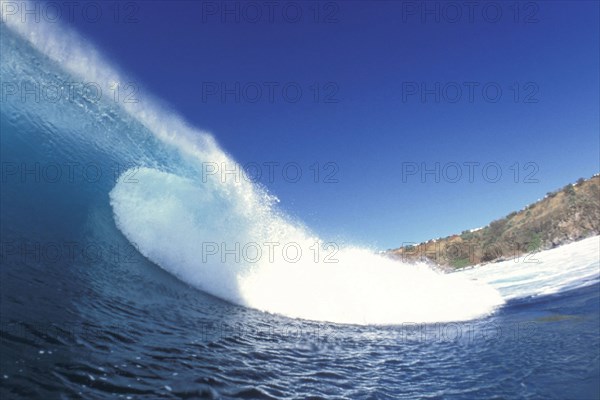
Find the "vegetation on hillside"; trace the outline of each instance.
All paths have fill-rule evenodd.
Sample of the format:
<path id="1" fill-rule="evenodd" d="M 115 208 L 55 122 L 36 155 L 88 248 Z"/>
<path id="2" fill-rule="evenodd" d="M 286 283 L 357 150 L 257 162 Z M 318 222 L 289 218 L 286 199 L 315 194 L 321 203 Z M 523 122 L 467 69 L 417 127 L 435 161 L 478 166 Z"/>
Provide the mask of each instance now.
<path id="1" fill-rule="evenodd" d="M 561 189 L 547 194 L 545 198 L 517 212 L 512 212 L 503 218 L 493 221 L 485 227 L 478 230 L 468 230 L 461 233 L 415 245 L 407 246 L 388 251 L 390 255 L 406 260 L 423 260 L 432 262 L 443 267 L 456 269 L 478 264 L 520 257 L 591 236 L 600 234 L 600 176 L 596 175 L 588 180 L 581 178 L 574 184 L 569 184 Z"/>

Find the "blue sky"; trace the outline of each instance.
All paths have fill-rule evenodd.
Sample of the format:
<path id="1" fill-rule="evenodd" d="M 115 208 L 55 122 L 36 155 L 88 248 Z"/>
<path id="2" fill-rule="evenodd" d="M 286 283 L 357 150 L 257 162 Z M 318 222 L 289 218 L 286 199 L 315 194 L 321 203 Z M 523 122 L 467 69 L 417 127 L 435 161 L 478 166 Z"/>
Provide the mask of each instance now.
<path id="1" fill-rule="evenodd" d="M 462 3 L 428 2 L 423 15 L 423 1 L 279 2 L 270 16 L 266 3 L 226 2 L 229 12 L 222 13 L 223 2 L 139 2 L 135 8 L 121 3 L 119 18 L 104 17 L 93 23 L 77 14 L 71 24 L 141 86 L 163 100 L 195 126 L 213 133 L 223 148 L 242 164 L 258 163 L 266 174 L 268 162 L 278 162 L 273 181 L 261 180 L 281 200 L 282 208 L 328 239 L 349 241 L 383 249 L 476 228 L 534 201 L 569 182 L 599 172 L 599 70 L 599 3 L 595 1 L 475 2 L 472 13 Z M 287 162 L 300 167 L 303 175 L 297 183 L 282 171 Z M 420 169 L 434 169 L 439 165 L 439 182 L 434 173 L 421 176 Z M 322 182 L 332 169 L 335 164 L 335 183 Z M 302 19 L 294 23 L 297 9 L 302 11 Z M 221 84 L 239 94 L 222 92 Z M 456 179 L 456 166 L 461 166 L 462 176 Z M 315 184 L 315 163 L 321 172 Z M 293 102 L 299 87 L 303 97 Z M 251 23 L 258 10 L 263 16 Z M 474 167 L 470 180 L 468 163 Z M 498 168 L 503 176 L 495 179 Z"/>

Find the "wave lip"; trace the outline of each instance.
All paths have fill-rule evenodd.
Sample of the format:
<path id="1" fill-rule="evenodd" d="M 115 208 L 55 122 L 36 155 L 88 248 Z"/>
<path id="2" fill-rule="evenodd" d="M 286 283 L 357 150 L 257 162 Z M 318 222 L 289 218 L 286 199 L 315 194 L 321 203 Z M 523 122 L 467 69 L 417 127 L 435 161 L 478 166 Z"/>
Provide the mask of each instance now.
<path id="1" fill-rule="evenodd" d="M 140 168 L 135 171 L 135 184 L 120 179 L 110 194 L 116 224 L 129 240 L 135 243 L 142 254 L 180 279 L 206 292 L 231 302 L 259 310 L 302 319 L 352 324 L 388 324 L 444 322 L 469 320 L 489 314 L 504 301 L 493 287 L 455 274 L 440 274 L 421 264 L 411 265 L 398 262 L 357 247 L 342 247 L 334 254 L 323 247 L 323 241 L 279 215 L 253 196 L 250 203 L 242 191 L 228 192 L 219 181 L 200 182 L 150 168 Z M 249 244 L 254 244 L 250 253 L 241 250 Z M 286 245 L 295 249 L 287 253 L 282 250 Z M 271 243 L 272 252 L 266 253 L 267 243 Z M 316 245 L 323 251 L 316 258 Z M 258 257 L 257 247 L 263 251 L 262 256 Z M 297 258 L 298 247 L 303 256 Z M 133 176 L 134 172 L 126 172 L 127 176 Z"/>

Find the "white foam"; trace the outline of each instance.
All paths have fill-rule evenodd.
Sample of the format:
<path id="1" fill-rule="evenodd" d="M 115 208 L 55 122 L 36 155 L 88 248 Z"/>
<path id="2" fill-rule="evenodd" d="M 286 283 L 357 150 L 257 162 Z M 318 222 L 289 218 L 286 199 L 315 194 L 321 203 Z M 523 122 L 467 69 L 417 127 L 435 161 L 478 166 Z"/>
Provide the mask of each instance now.
<path id="1" fill-rule="evenodd" d="M 397 324 L 411 322 L 434 322 L 467 320 L 488 314 L 504 302 L 497 291 L 490 286 L 455 275 L 438 274 L 424 265 L 403 264 L 367 250 L 353 247 L 342 248 L 330 260 L 339 262 L 325 262 L 325 256 L 333 251 L 321 248 L 315 261 L 315 244 L 322 246 L 323 242 L 303 228 L 291 223 L 262 204 L 241 203 L 235 196 L 217 189 L 218 181 L 204 183 L 144 167 L 135 174 L 137 183 L 131 185 L 121 180 L 109 194 L 119 229 L 139 248 L 140 252 L 166 270 L 202 290 L 232 302 L 257 309 L 288 316 L 314 320 L 358 324 Z M 218 245 L 217 254 L 208 256 L 208 244 Z M 253 251 L 244 256 L 243 248 L 250 243 L 257 245 L 249 248 Z M 295 247 L 288 254 L 282 250 L 287 245 Z M 235 250 L 237 242 L 239 250 L 226 254 L 224 249 Z M 296 257 L 296 248 L 300 248 L 302 256 Z M 263 254 L 257 259 L 257 246 Z M 272 251 L 269 255 L 267 243 L 271 243 Z"/>
<path id="2" fill-rule="evenodd" d="M 474 278 L 487 283 L 497 288 L 505 299 L 519 298 L 554 293 L 565 290 L 593 284 L 600 280 L 600 235 L 552 249 L 505 261 L 480 266 L 457 273 L 470 278 Z"/>

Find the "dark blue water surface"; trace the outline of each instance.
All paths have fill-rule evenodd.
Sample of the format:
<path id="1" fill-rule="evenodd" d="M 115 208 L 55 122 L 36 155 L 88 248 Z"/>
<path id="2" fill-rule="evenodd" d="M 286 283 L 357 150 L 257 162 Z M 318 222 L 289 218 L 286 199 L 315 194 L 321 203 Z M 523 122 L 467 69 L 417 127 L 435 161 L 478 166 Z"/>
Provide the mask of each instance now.
<path id="1" fill-rule="evenodd" d="M 600 286 L 595 285 L 553 295 L 513 300 L 488 318 L 460 324 L 404 325 L 384 327 L 349 326 L 294 320 L 232 305 L 195 290 L 144 259 L 116 228 L 107 196 L 119 174 L 130 164 L 184 169 L 176 151 L 158 145 L 146 129 L 115 106 L 83 95 L 51 104 L 13 97 L 1 99 L 1 128 L 2 187 L 0 212 L 2 252 L 0 272 L 0 395 L 1 399 L 212 398 L 485 399 L 600 399 L 600 319 Z M 55 64 L 42 56 L 1 25 L 1 80 L 21 83 L 71 79 Z"/>

